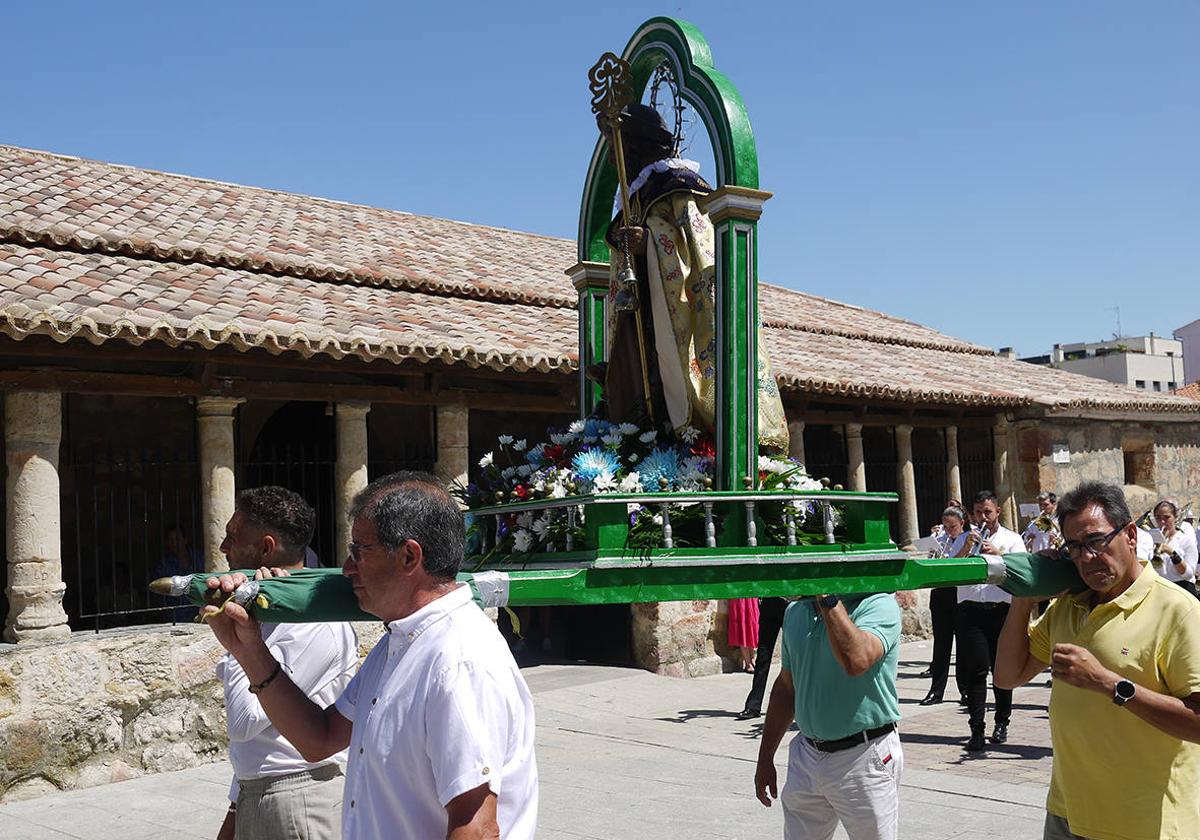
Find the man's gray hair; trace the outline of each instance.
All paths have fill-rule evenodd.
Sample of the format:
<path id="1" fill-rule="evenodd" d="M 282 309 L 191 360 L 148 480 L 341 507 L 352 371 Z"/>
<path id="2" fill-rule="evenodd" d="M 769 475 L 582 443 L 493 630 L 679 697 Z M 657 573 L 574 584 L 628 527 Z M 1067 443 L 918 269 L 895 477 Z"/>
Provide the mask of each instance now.
<path id="1" fill-rule="evenodd" d="M 1079 485 L 1062 496 L 1058 501 L 1057 512 L 1060 523 L 1065 523 L 1070 517 L 1080 514 L 1089 506 L 1094 504 L 1100 507 L 1112 528 L 1122 528 L 1133 521 L 1122 487 L 1097 481 L 1090 481 Z"/>
<path id="2" fill-rule="evenodd" d="M 435 477 L 427 473 L 414 471 L 401 471 L 375 480 L 355 496 L 349 515 L 351 520 L 363 519 L 374 524 L 381 544 L 388 550 L 396 550 L 408 540 L 416 541 L 422 548 L 424 570 L 432 577 L 442 580 L 454 579 L 460 569 L 465 549 L 465 526 L 460 507 Z"/>
<path id="3" fill-rule="evenodd" d="M 1049 501 L 1052 503 L 1057 503 L 1057 497 L 1055 493 L 1050 491 L 1042 491 L 1037 494 L 1036 499 L 1037 502 L 1045 501 Z"/>

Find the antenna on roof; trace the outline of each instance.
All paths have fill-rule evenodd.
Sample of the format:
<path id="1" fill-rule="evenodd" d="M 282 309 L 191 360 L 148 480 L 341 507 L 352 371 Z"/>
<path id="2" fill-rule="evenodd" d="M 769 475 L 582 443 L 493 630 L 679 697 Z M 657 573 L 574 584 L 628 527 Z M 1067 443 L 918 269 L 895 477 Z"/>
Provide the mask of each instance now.
<path id="1" fill-rule="evenodd" d="M 1118 340 L 1124 337 L 1122 330 L 1120 316 L 1120 307 L 1118 306 L 1109 307 L 1105 308 L 1109 311 L 1114 311 L 1116 319 L 1116 331 L 1113 337 Z"/>

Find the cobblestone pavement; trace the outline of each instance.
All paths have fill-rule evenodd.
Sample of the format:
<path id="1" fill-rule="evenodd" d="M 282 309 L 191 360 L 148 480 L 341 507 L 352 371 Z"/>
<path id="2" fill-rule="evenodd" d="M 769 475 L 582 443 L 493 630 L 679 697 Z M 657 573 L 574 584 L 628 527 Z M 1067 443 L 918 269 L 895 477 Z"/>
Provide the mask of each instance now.
<path id="1" fill-rule="evenodd" d="M 750 683 L 749 675 L 729 674 L 690 680 L 665 679 L 636 670 L 573 664 L 549 664 L 524 670 L 537 704 L 540 789 L 539 838 L 768 838 L 782 835 L 780 808 L 764 809 L 751 795 L 761 721 L 734 721 Z M 1042 679 L 1017 693 L 1009 743 L 972 757 L 963 752 L 968 723 L 949 693 L 947 703 L 925 708 L 917 704 L 929 686 L 916 675 L 927 665 L 929 643 L 909 643 L 902 648 L 900 678 L 905 766 L 902 784 L 901 837 L 925 840 L 1023 840 L 1040 836 L 1051 759 L 1045 705 L 1050 694 Z M 151 840 L 155 838 L 213 838 L 221 821 L 230 772 L 227 762 L 95 788 L 54 794 L 22 802 L 0 803 L 0 838 L 6 840 Z M 775 758 L 782 771 L 786 753 L 782 748 Z"/>

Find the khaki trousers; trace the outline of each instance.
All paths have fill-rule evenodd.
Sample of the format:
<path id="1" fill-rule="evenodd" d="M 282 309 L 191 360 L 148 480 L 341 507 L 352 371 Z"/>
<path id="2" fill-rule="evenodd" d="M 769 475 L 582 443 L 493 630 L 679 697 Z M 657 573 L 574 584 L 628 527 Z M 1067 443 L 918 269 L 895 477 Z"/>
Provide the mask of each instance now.
<path id="1" fill-rule="evenodd" d="M 341 832 L 341 808 L 344 777 L 337 763 L 287 775 L 240 781 L 236 815 L 235 840 L 337 840 Z"/>

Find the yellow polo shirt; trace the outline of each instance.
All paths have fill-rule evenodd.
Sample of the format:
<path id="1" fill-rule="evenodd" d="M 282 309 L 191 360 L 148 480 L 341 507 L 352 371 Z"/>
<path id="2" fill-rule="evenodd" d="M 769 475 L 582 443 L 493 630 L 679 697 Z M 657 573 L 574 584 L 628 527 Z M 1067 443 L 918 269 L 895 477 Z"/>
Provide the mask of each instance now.
<path id="1" fill-rule="evenodd" d="M 1073 833 L 1098 840 L 1194 840 L 1200 836 L 1200 745 L 1182 741 L 1158 730 L 1104 695 L 1054 680 L 1049 707 L 1053 750 L 1053 769 L 1046 810 L 1067 820 Z M 1105 666 L 1143 688 L 1181 698 L 1200 691 L 1200 601 L 1145 567 L 1127 591 L 1111 601 L 1089 609 L 1091 592 L 1056 600 L 1030 631 L 1030 653 L 1039 660 L 1050 663 L 1054 644 L 1069 643 L 1086 648 Z"/>

